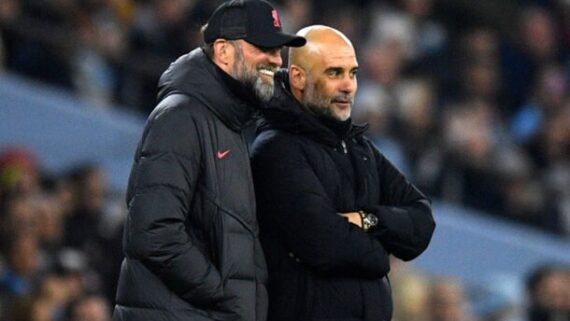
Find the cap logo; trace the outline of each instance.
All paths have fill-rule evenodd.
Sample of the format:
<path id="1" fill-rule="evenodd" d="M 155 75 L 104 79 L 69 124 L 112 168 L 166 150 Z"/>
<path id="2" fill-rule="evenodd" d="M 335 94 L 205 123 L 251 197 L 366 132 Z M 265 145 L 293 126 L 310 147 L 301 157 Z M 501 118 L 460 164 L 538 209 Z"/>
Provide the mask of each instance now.
<path id="1" fill-rule="evenodd" d="M 278 28 L 282 26 L 281 25 L 276 9 L 272 10 L 273 25 Z"/>

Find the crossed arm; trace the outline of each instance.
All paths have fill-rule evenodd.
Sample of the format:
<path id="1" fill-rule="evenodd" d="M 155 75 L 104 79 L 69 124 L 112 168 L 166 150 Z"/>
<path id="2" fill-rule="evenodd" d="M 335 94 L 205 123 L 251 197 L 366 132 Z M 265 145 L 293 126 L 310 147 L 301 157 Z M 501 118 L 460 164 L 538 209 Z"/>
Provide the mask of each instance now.
<path id="1" fill-rule="evenodd" d="M 379 240 L 352 224 L 336 213 L 333 203 L 328 197 L 324 188 L 301 150 L 286 137 L 282 140 L 273 140 L 268 143 L 257 143 L 254 147 L 252 164 L 259 211 L 261 220 L 268 222 L 282 233 L 284 245 L 307 265 L 319 272 L 342 276 L 376 278 L 385 276 L 389 270 L 389 261 L 387 252 Z"/>
<path id="2" fill-rule="evenodd" d="M 378 224 L 370 229 L 369 233 L 375 236 L 390 253 L 403 260 L 410 260 L 421 254 L 427 247 L 431 239 L 435 226 L 430 203 L 427 197 L 422 193 L 401 174 L 398 169 L 374 148 L 375 156 L 377 160 L 377 169 L 381 188 L 380 203 L 365 209 L 358 209 L 373 214 L 378 218 Z M 362 219 L 360 213 L 356 212 L 339 213 L 351 223 L 362 228 Z"/>

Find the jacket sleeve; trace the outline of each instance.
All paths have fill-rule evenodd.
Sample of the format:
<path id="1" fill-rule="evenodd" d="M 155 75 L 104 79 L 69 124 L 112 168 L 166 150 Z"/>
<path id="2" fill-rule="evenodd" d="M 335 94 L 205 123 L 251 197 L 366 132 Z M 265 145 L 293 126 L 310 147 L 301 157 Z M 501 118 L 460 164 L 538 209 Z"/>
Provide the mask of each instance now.
<path id="1" fill-rule="evenodd" d="M 279 236 L 284 234 L 284 242 L 288 249 L 305 264 L 320 272 L 342 276 L 379 278 L 387 274 L 389 270 L 389 262 L 388 255 L 380 243 L 373 236 L 366 233 L 337 214 L 321 183 L 308 162 L 301 148 L 289 139 L 281 137 L 268 143 L 254 144 L 252 163 L 257 199 L 259 207 L 260 222 L 269 221 L 269 225 L 281 229 Z"/>
<path id="2" fill-rule="evenodd" d="M 201 154 L 196 127 L 191 116 L 181 108 L 169 105 L 170 96 L 153 112 L 146 126 L 129 183 L 129 211 L 125 230 L 124 247 L 126 256 L 139 260 L 160 279 L 171 290 L 185 300 L 195 305 L 211 305 L 222 298 L 222 288 L 220 274 L 214 265 L 210 262 L 187 229 L 186 224 L 191 224 L 193 215 L 189 210 L 199 173 Z"/>
<path id="3" fill-rule="evenodd" d="M 367 210 L 375 214 L 379 219 L 378 225 L 371 231 L 382 243 L 389 252 L 399 258 L 406 261 L 414 259 L 426 249 L 431 239 L 435 226 L 435 222 L 433 218 L 429 199 L 404 177 L 376 148 L 372 147 L 376 156 L 381 189 L 380 204 Z"/>

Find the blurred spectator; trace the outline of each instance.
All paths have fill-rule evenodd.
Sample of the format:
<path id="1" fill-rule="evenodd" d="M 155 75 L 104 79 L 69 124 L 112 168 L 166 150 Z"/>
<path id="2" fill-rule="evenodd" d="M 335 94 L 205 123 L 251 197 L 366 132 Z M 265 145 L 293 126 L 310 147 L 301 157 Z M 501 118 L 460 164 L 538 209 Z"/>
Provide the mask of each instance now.
<path id="1" fill-rule="evenodd" d="M 439 184 L 439 193 L 446 200 L 497 213 L 501 208 L 501 197 L 500 188 L 497 184 L 498 174 L 495 168 L 496 161 L 499 154 L 505 146 L 499 144 L 499 136 L 496 135 L 503 131 L 492 106 L 484 101 L 473 100 L 456 106 L 448 106 L 444 120 L 443 137 L 446 147 L 446 154 Z"/>
<path id="2" fill-rule="evenodd" d="M 563 47 L 570 48 L 570 1 L 564 0 L 557 0 L 556 3 L 557 4 L 556 9 L 558 9 L 561 14 L 562 27 L 561 30 L 563 41 Z M 568 56 L 567 59 L 570 59 Z"/>
<path id="3" fill-rule="evenodd" d="M 295 33 L 303 27 L 311 24 L 313 11 L 313 4 L 311 1 L 297 0 L 289 0 L 284 2 L 283 7 L 279 9 L 282 25 L 283 31 Z"/>
<path id="4" fill-rule="evenodd" d="M 543 186 L 534 173 L 534 168 L 527 156 L 518 149 L 514 148 L 501 153 L 497 162 L 498 166 L 500 191 L 503 195 L 502 214 L 506 217 L 512 219 L 517 222 L 529 224 L 529 225 L 549 229 L 548 222 L 551 218 L 543 212 L 551 212 L 547 210 L 548 202 Z"/>
<path id="5" fill-rule="evenodd" d="M 121 99 L 126 104 L 148 113 L 155 106 L 155 89 L 159 76 L 168 66 L 171 61 L 198 45 L 191 36 L 189 25 L 189 20 L 194 2 L 185 0 L 151 0 L 139 5 L 135 14 L 133 24 L 129 36 L 130 52 L 125 71 Z"/>
<path id="6" fill-rule="evenodd" d="M 18 0 L 8 0 L 0 2 L 0 72 L 4 70 L 8 62 L 8 47 L 11 41 L 10 37 L 9 26 L 11 24 L 19 17 L 21 4 Z"/>
<path id="7" fill-rule="evenodd" d="M 382 43 L 398 43 L 401 48 L 403 57 L 408 61 L 419 61 L 424 60 L 428 57 L 437 55 L 441 53 L 445 47 L 446 43 L 446 33 L 443 27 L 438 23 L 431 19 L 433 4 L 433 0 L 400 0 L 398 9 L 385 6 L 376 9 L 376 13 L 373 16 L 371 38 L 375 38 Z"/>
<path id="8" fill-rule="evenodd" d="M 441 164 L 442 150 L 436 137 L 440 135 L 438 132 L 437 121 L 436 99 L 435 94 L 436 90 L 434 84 L 429 78 L 416 77 L 403 80 L 396 93 L 399 107 L 396 113 L 394 129 L 395 136 L 398 137 L 405 149 L 405 155 L 409 157 L 412 168 L 412 177 L 422 189 L 430 193 L 432 192 L 436 177 L 441 170 L 438 164 Z"/>
<path id="9" fill-rule="evenodd" d="M 39 298 L 33 297 L 29 297 L 31 298 L 26 298 L 14 304 L 13 308 L 13 312 L 9 315 L 7 320 L 14 321 L 54 321 L 53 315 L 52 306 L 48 303 Z"/>
<path id="10" fill-rule="evenodd" d="M 527 97 L 527 93 L 531 92 L 531 87 L 533 82 L 541 68 L 547 65 L 559 63 L 562 57 L 559 47 L 559 40 L 557 36 L 556 24 L 552 14 L 545 9 L 540 7 L 529 6 L 521 8 L 518 23 L 518 32 L 514 41 L 504 44 L 502 50 L 502 69 L 504 73 L 503 83 L 507 94 L 510 98 L 510 103 L 508 106 L 511 114 Z"/>
<path id="11" fill-rule="evenodd" d="M 105 178 L 101 169 L 95 166 L 88 165 L 76 169 L 70 174 L 73 191 L 73 209 L 65 221 L 65 245 L 85 253 L 89 264 L 101 275 L 106 277 L 101 280 L 102 292 L 109 297 L 113 299 L 122 255 L 120 244 L 122 230 L 117 228 L 111 229 L 106 223 L 106 205 L 108 193 Z"/>
<path id="12" fill-rule="evenodd" d="M 564 69 L 559 66 L 553 65 L 548 65 L 541 69 L 538 75 L 537 80 L 528 101 L 521 106 L 513 117 L 511 127 L 512 134 L 518 143 L 524 144 L 537 135 L 541 128 L 546 117 L 559 112 L 564 108 L 568 98 L 566 92 L 568 88 L 568 81 Z"/>
<path id="13" fill-rule="evenodd" d="M 98 229 L 103 218 L 103 213 L 106 195 L 105 184 L 103 173 L 100 169 L 94 166 L 87 165 L 73 170 L 70 176 L 72 180 L 73 206 L 73 210 L 66 219 L 65 226 L 66 235 L 65 240 L 65 244 L 71 247 L 83 249 L 89 246 L 88 243 L 92 242 L 96 243 L 99 235 Z"/>
<path id="14" fill-rule="evenodd" d="M 548 116 L 540 130 L 529 145 L 530 151 L 537 166 L 544 169 L 554 167 L 559 164 L 568 162 L 570 159 L 570 130 L 568 126 L 570 123 L 570 110 L 566 109 L 558 112 L 554 112 Z"/>
<path id="15" fill-rule="evenodd" d="M 549 206 L 548 211 L 545 211 L 545 220 L 543 226 L 554 232 L 566 235 L 570 235 L 569 223 L 570 219 L 570 209 L 568 205 L 570 201 L 570 111 L 567 104 L 564 110 L 548 116 L 540 132 L 535 138 L 530 146 L 531 154 L 536 162 L 542 174 L 544 186 L 544 193 L 549 196 L 548 202 Z"/>
<path id="16" fill-rule="evenodd" d="M 35 218 L 37 226 L 36 232 L 43 249 L 49 252 L 53 251 L 60 247 L 63 240 L 64 231 L 63 230 L 63 212 L 57 201 L 53 196 L 46 193 L 43 197 L 38 197 L 35 208 Z"/>
<path id="17" fill-rule="evenodd" d="M 103 297 L 95 295 L 87 295 L 78 299 L 71 305 L 70 310 L 70 314 L 69 321 L 111 321 L 111 315 L 110 308 L 109 304 Z"/>
<path id="18" fill-rule="evenodd" d="M 463 39 L 464 43 L 462 44 L 463 48 L 461 55 L 470 60 L 478 61 L 484 63 L 494 63 L 498 61 L 499 57 L 499 40 L 496 31 L 488 27 L 478 26 L 470 30 Z"/>
<path id="19" fill-rule="evenodd" d="M 79 11 L 76 19 L 77 31 L 79 40 L 72 63 L 73 83 L 79 94 L 97 106 L 107 107 L 114 101 L 119 89 L 119 83 L 120 79 L 118 65 L 125 57 L 126 47 L 126 34 L 119 21 L 113 19 L 117 17 L 96 6 L 85 5 Z"/>
<path id="20" fill-rule="evenodd" d="M 43 266 L 54 266 L 53 258 L 57 253 L 61 244 L 63 233 L 63 221 L 62 213 L 58 207 L 54 199 L 47 195 L 40 194 L 36 195 L 29 195 L 12 193 L 9 197 L 5 198 L 0 217 L 3 223 L 0 229 L 0 237 L 8 239 L 12 238 L 13 233 L 34 235 L 38 244 L 39 253 Z"/>
<path id="21" fill-rule="evenodd" d="M 394 110 L 394 95 L 393 90 L 397 85 L 401 77 L 401 72 L 404 65 L 404 58 L 400 44 L 396 42 L 382 42 L 372 37 L 367 43 L 363 52 L 364 58 L 362 61 L 366 67 L 363 72 L 362 87 L 366 89 L 368 85 L 374 90 L 378 91 L 384 96 L 383 101 L 385 107 Z"/>
<path id="22" fill-rule="evenodd" d="M 9 35 L 6 33 L 5 28 L 19 15 L 20 5 L 19 1 L 15 0 L 5 0 L 0 3 L 0 72 L 4 69 L 6 62 L 6 49 Z"/>
<path id="23" fill-rule="evenodd" d="M 5 195 L 2 201 L 2 210 L 0 213 L 0 218 L 2 221 L 2 225 L 0 225 L 0 235 L 4 238 L 10 238 L 13 233 L 18 232 L 24 234 L 34 234 L 36 230 L 36 225 L 37 221 L 34 216 L 34 209 L 31 201 L 31 196 L 15 192 L 11 192 L 9 195 Z"/>
<path id="24" fill-rule="evenodd" d="M 66 306 L 72 298 L 69 295 L 69 290 L 65 279 L 54 274 L 49 274 L 43 277 L 37 291 L 37 300 L 43 304 L 50 312 L 51 320 L 61 319 L 64 313 Z"/>
<path id="25" fill-rule="evenodd" d="M 564 268 L 556 265 L 545 265 L 536 268 L 527 278 L 527 287 L 529 303 L 528 310 L 528 321 L 566 321 L 570 319 L 570 312 L 567 305 L 570 286 L 568 282 L 568 268 Z"/>
<path id="26" fill-rule="evenodd" d="M 462 76 L 463 82 L 462 90 L 465 98 L 470 99 L 486 101 L 490 103 L 496 103 L 499 87 L 499 82 L 498 69 L 493 61 L 483 61 L 478 60 L 474 61 L 471 61 L 464 65 Z"/>
<path id="27" fill-rule="evenodd" d="M 429 295 L 428 286 L 429 282 L 426 278 L 418 274 L 409 274 L 398 279 L 397 283 L 391 282 L 395 284 L 394 290 L 394 302 L 395 306 L 394 317 L 394 321 L 417 321 L 426 320 L 428 299 Z"/>
<path id="28" fill-rule="evenodd" d="M 62 320 L 67 305 L 71 298 L 64 279 L 54 274 L 46 274 L 40 279 L 37 287 L 31 295 L 23 298 L 14 304 L 13 308 L 12 317 L 7 319 L 13 321 L 51 321 Z"/>
<path id="29" fill-rule="evenodd" d="M 8 237 L 4 236 L 4 248 L 2 252 L 6 261 L 6 265 L 0 275 L 0 306 L 2 309 L 0 315 L 5 316 L 11 315 L 13 309 L 17 302 L 32 293 L 34 280 L 38 275 L 40 265 L 38 251 L 39 251 L 37 239 L 33 234 L 27 233 L 14 233 Z"/>
<path id="30" fill-rule="evenodd" d="M 428 277 L 416 269 L 408 263 L 405 263 L 391 256 L 391 267 L 390 278 L 392 287 L 394 304 L 394 310 L 393 321 L 428 321 L 428 309 L 430 290 L 430 281 Z"/>
<path id="31" fill-rule="evenodd" d="M 450 278 L 433 279 L 430 289 L 428 308 L 428 320 L 433 321 L 474 321 L 475 319 L 467 306 L 468 302 L 464 290 L 463 284 L 458 280 Z"/>
<path id="32" fill-rule="evenodd" d="M 354 110 L 353 117 L 356 123 L 367 123 L 369 127 L 367 134 L 386 157 L 401 171 L 407 175 L 413 175 L 410 171 L 410 165 L 404 150 L 398 140 L 395 139 L 392 134 L 392 125 L 394 122 L 393 116 L 387 108 L 382 96 L 378 91 L 373 90 L 373 88 L 368 88 L 360 91 Z"/>
<path id="33" fill-rule="evenodd" d="M 471 300 L 474 312 L 478 319 L 488 321 L 522 321 L 527 319 L 524 316 L 524 287 L 519 279 L 500 274 L 486 277 L 484 282 L 479 284 L 476 288 L 472 288 L 471 293 Z"/>
<path id="34" fill-rule="evenodd" d="M 35 158 L 30 151 L 23 148 L 15 147 L 8 147 L 0 150 L 0 197 L 6 193 L 17 192 L 25 194 L 29 194 L 39 190 L 39 171 L 37 167 L 37 163 Z"/>
<path id="35" fill-rule="evenodd" d="M 59 1 L 15 1 L 10 17 L 2 27 L 6 48 L 6 65 L 9 70 L 15 71 L 36 79 L 71 88 L 70 60 L 73 54 L 72 48 L 74 41 L 74 36 L 68 32 L 72 29 L 71 21 L 76 9 L 75 1 L 61 0 Z"/>

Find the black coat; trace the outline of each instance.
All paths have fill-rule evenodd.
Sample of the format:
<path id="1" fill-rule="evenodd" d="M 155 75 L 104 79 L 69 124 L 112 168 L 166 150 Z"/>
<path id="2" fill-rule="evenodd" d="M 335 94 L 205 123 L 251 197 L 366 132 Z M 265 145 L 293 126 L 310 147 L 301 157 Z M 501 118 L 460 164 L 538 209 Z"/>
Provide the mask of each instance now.
<path id="1" fill-rule="evenodd" d="M 291 95 L 285 85 L 281 83 L 269 109 L 264 112 L 265 118 L 253 145 L 252 160 L 262 244 L 267 258 L 269 274 L 269 321 L 338 320 L 390 320 L 392 313 L 391 289 L 388 280 L 390 254 L 405 260 L 413 259 L 425 250 L 431 238 L 435 226 L 428 199 L 419 191 L 362 135 L 366 128 L 346 123 L 326 121 L 305 110 Z M 379 216 L 378 228 L 365 232 L 336 213 L 365 210 Z"/>
<path id="2" fill-rule="evenodd" d="M 258 238 L 258 228 L 255 212 L 256 208 L 247 145 L 241 130 L 251 120 L 254 109 L 248 92 L 211 62 L 199 48 L 178 59 L 161 77 L 159 98 L 160 102 L 150 116 L 137 150 L 129 182 L 127 197 L 129 211 L 124 232 L 123 245 L 126 258 L 122 265 L 113 320 L 119 321 L 168 320 L 225 320 L 262 321 L 266 320 L 267 298 L 265 283 L 267 278 L 265 262 Z"/>

